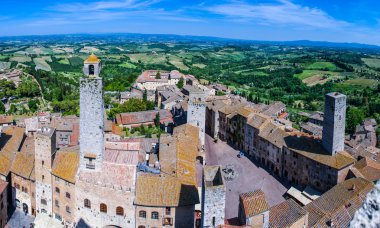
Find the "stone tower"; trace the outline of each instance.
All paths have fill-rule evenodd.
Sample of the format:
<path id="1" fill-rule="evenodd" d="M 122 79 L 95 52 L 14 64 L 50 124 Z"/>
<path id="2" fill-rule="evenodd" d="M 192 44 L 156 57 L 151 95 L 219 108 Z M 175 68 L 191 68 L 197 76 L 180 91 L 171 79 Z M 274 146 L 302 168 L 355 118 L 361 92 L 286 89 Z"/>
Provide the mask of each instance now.
<path id="1" fill-rule="evenodd" d="M 207 92 L 202 89 L 196 86 L 191 90 L 189 94 L 189 98 L 187 116 L 187 123 L 188 123 L 199 128 L 199 137 L 202 148 L 203 149 L 204 149 L 205 137 L 205 133 L 206 105 L 205 101 L 207 94 L 205 93 Z"/>
<path id="2" fill-rule="evenodd" d="M 102 78 L 99 76 L 101 68 L 101 61 L 92 53 L 84 63 L 84 76 L 80 80 L 80 166 L 79 170 L 100 170 L 102 165 L 104 146 L 104 112 L 103 89 Z"/>
<path id="3" fill-rule="evenodd" d="M 35 136 L 35 175 L 36 191 L 35 189 L 36 197 L 36 207 L 37 213 L 44 213 L 48 215 L 53 215 L 52 209 L 53 205 L 52 194 L 52 179 L 51 172 L 53 160 L 53 157 L 56 151 L 56 142 L 55 129 L 48 127 L 43 127 L 38 130 Z"/>
<path id="4" fill-rule="evenodd" d="M 225 214 L 226 187 L 224 181 L 222 174 L 221 166 L 204 166 L 203 173 L 202 199 L 202 227 L 216 227 L 224 224 Z"/>
<path id="5" fill-rule="evenodd" d="M 339 151 L 343 151 L 344 149 L 345 130 L 346 108 L 346 95 L 334 92 L 325 95 L 325 105 L 323 125 L 322 140 L 323 146 L 331 155 L 335 155 Z"/>

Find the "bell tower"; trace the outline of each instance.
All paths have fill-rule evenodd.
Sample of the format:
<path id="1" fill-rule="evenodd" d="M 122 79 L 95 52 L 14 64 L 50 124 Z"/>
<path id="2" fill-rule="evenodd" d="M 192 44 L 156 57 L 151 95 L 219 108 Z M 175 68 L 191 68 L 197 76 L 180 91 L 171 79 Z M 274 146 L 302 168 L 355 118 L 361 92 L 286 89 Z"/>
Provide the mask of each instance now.
<path id="1" fill-rule="evenodd" d="M 92 54 L 87 58 L 89 59 L 85 60 L 84 65 L 83 71 L 85 76 L 92 77 L 99 77 L 101 69 L 101 62 L 96 55 Z"/>
<path id="2" fill-rule="evenodd" d="M 100 170 L 102 165 L 104 146 L 104 112 L 103 89 L 102 79 L 100 76 L 101 64 L 101 60 L 97 58 L 93 53 L 84 62 L 84 75 L 80 80 L 80 155 L 80 166 L 79 170 Z"/>

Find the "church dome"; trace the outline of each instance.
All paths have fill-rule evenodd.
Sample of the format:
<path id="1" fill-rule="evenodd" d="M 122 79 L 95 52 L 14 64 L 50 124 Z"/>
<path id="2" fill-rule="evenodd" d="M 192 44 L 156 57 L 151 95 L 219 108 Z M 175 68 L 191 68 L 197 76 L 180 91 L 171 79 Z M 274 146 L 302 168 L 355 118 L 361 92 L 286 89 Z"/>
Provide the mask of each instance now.
<path id="1" fill-rule="evenodd" d="M 99 58 L 94 54 L 91 54 L 87 59 L 86 61 L 85 59 L 85 63 L 96 63 L 100 62 Z"/>

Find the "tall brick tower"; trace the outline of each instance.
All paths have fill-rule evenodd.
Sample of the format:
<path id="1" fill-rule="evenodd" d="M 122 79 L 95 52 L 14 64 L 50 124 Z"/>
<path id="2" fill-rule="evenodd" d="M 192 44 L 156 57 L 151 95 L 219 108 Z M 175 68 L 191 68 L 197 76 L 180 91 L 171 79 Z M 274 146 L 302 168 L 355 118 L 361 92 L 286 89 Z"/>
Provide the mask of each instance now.
<path id="1" fill-rule="evenodd" d="M 325 95 L 325 105 L 323 125 L 322 142 L 324 147 L 331 155 L 335 155 L 339 151 L 343 151 L 344 149 L 345 130 L 346 108 L 346 95 L 334 92 Z"/>
<path id="2" fill-rule="evenodd" d="M 80 170 L 100 170 L 102 165 L 104 146 L 104 112 L 103 89 L 102 79 L 99 75 L 101 70 L 101 61 L 92 53 L 84 63 L 84 75 L 80 80 Z"/>
<path id="3" fill-rule="evenodd" d="M 52 206 L 53 208 L 52 195 L 52 179 L 51 172 L 53 160 L 53 155 L 56 151 L 56 142 L 55 129 L 48 127 L 43 127 L 38 130 L 35 139 L 35 165 L 36 201 L 36 205 L 37 213 L 44 213 L 48 215 L 53 215 Z"/>

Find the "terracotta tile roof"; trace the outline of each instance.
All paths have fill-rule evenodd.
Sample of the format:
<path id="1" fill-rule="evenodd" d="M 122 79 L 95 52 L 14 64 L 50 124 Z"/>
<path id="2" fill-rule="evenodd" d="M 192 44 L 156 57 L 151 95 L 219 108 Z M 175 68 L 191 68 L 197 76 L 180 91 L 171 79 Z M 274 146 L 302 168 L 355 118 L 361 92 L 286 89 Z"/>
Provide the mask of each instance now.
<path id="1" fill-rule="evenodd" d="M 362 159 L 355 163 L 354 168 L 356 168 L 364 178 L 370 181 L 376 181 L 380 179 L 380 163 L 371 159 L 367 157 L 362 158 Z"/>
<path id="2" fill-rule="evenodd" d="M 196 156 L 198 151 L 199 139 L 199 128 L 186 124 L 175 128 L 172 136 L 167 134 L 161 136 L 160 141 L 159 160 L 161 168 L 161 174 L 159 175 L 143 173 L 139 173 L 138 175 L 136 191 L 136 204 L 140 205 L 155 206 L 169 206 L 192 205 L 197 204 L 199 201 L 198 191 L 196 187 L 197 183 L 196 178 Z"/>
<path id="3" fill-rule="evenodd" d="M 116 117 L 116 123 L 119 125 L 139 125 L 145 123 L 154 123 L 154 119 L 156 118 L 156 115 L 159 111 L 160 115 L 160 122 L 163 123 L 169 122 L 173 122 L 173 118 L 172 115 L 169 110 L 163 110 L 165 109 L 157 111 L 156 110 L 137 112 L 125 113 L 117 114 Z"/>
<path id="4" fill-rule="evenodd" d="M 325 165 L 337 169 L 341 169 L 350 165 L 354 163 L 355 159 L 351 155 L 344 151 L 338 152 L 333 156 L 329 154 L 323 147 L 320 138 L 315 137 L 311 137 L 310 135 L 299 133 L 301 132 L 295 132 L 286 137 L 285 140 L 287 146 L 290 150 L 303 156 Z"/>
<path id="5" fill-rule="evenodd" d="M 238 114 L 246 118 L 248 118 L 248 117 L 253 115 L 256 111 L 256 110 L 251 107 L 247 106 L 246 106 L 239 108 L 237 111 Z"/>
<path id="6" fill-rule="evenodd" d="M 235 113 L 245 104 L 239 103 L 235 103 L 230 105 L 225 106 L 220 109 L 219 108 L 219 112 L 224 113 L 222 114 L 228 115 L 234 113 Z"/>
<path id="7" fill-rule="evenodd" d="M 19 151 L 20 147 L 25 135 L 25 129 L 23 128 L 18 127 L 14 127 L 12 136 L 7 142 L 3 148 L 1 149 L 1 153 L 5 155 L 8 159 L 12 160 L 15 155 L 16 152 Z"/>
<path id="8" fill-rule="evenodd" d="M 198 192 L 196 186 L 185 185 L 181 183 L 179 179 L 175 177 L 164 176 L 154 175 L 143 173 L 139 173 L 137 179 L 135 205 L 154 206 L 172 206 L 176 207 L 180 206 L 193 205 L 199 203 L 199 199 Z"/>
<path id="9" fill-rule="evenodd" d="M 269 215 L 269 227 L 277 228 L 288 227 L 292 226 L 292 225 L 307 214 L 307 211 L 305 210 L 298 204 L 293 200 L 289 199 L 281 203 L 270 208 Z"/>
<path id="10" fill-rule="evenodd" d="M 4 175 L 2 176 L 7 176 L 9 173 L 11 165 L 11 161 L 4 155 L 1 152 L 0 154 L 0 174 Z"/>
<path id="11" fill-rule="evenodd" d="M 20 151 L 20 153 L 35 154 L 35 141 L 33 136 L 29 136 L 28 138 L 27 136 L 22 144 Z"/>
<path id="12" fill-rule="evenodd" d="M 288 133 L 284 130 L 282 126 L 281 127 L 276 124 L 272 122 L 270 122 L 262 126 L 261 130 L 260 128 L 259 137 L 260 137 L 268 141 L 276 146 L 276 147 L 281 148 L 285 145 L 285 139 L 288 135 Z"/>
<path id="13" fill-rule="evenodd" d="M 76 152 L 77 148 L 73 150 L 75 151 L 69 152 L 70 148 L 65 148 L 65 151 L 58 151 L 56 154 L 53 165 L 52 170 L 52 174 L 71 183 L 75 183 L 76 179 L 75 177 L 76 175 L 79 164 L 79 154 L 77 150 Z"/>
<path id="14" fill-rule="evenodd" d="M 96 185 L 100 187 L 109 188 L 114 190 L 112 191 L 119 190 L 124 191 L 131 192 L 135 186 L 136 169 L 136 165 L 116 164 L 114 163 L 104 162 L 102 166 L 102 171 L 84 171 L 79 173 L 79 179 L 76 180 L 76 184 L 92 185 Z"/>
<path id="15" fill-rule="evenodd" d="M 263 126 L 265 122 L 269 122 L 270 121 L 270 117 L 269 117 L 265 115 L 256 113 L 256 114 L 253 115 L 251 119 L 250 117 L 247 122 L 249 125 L 257 129 L 260 129 L 262 125 Z"/>
<path id="16" fill-rule="evenodd" d="M 158 71 L 156 70 L 147 70 L 143 72 L 142 73 L 142 74 L 138 76 L 138 77 L 136 80 L 137 83 L 154 82 L 167 82 L 170 72 L 166 71 L 159 71 L 160 73 L 161 79 L 157 79 L 155 78 Z M 175 74 L 172 75 L 175 76 Z"/>
<path id="17" fill-rule="evenodd" d="M 309 212 L 309 226 L 313 227 L 317 226 L 326 227 L 328 222 L 332 222 L 334 224 L 338 224 L 337 228 L 338 227 L 348 227 L 349 223 L 353 217 L 354 212 L 359 209 L 368 192 L 371 191 L 374 186 L 373 183 L 362 178 L 352 178 L 341 183 L 335 186 L 320 197 L 304 207 L 305 210 Z"/>
<path id="18" fill-rule="evenodd" d="M 6 182 L 0 179 L 0 193 L 3 193 L 4 191 L 7 187 L 8 186 L 8 182 Z"/>
<path id="19" fill-rule="evenodd" d="M 0 115 L 0 125 L 5 124 L 12 124 L 13 122 L 13 116 L 5 115 Z"/>
<path id="20" fill-rule="evenodd" d="M 264 192 L 261 190 L 256 190 L 254 191 L 241 194 L 240 195 L 240 199 L 242 203 L 244 208 L 244 212 L 247 218 L 251 217 L 269 210 L 269 205 L 266 200 Z"/>
<path id="21" fill-rule="evenodd" d="M 18 152 L 13 162 L 10 170 L 11 172 L 23 177 L 27 179 L 34 179 L 34 172 L 33 172 L 35 164 L 35 157 L 33 153 L 24 153 L 20 152 L 19 154 Z"/>
<path id="22" fill-rule="evenodd" d="M 115 164 L 133 165 L 137 165 L 138 163 L 138 152 L 136 151 L 116 150 L 106 149 L 104 153 L 104 162 L 107 162 Z"/>
<path id="23" fill-rule="evenodd" d="M 5 144 L 3 147 L 0 152 L 0 173 L 5 176 L 7 176 L 8 175 L 13 161 L 15 157 L 21 146 L 21 144 L 24 138 L 25 134 L 24 135 L 25 129 L 23 128 L 15 127 L 11 127 L 7 129 L 6 130 L 5 135 L 7 135 L 12 134 L 12 135 L 8 141 L 7 140 Z"/>

